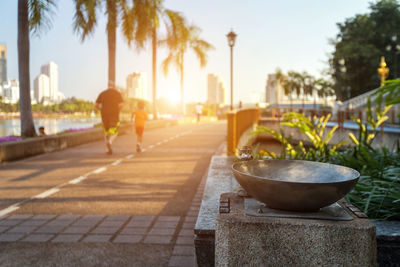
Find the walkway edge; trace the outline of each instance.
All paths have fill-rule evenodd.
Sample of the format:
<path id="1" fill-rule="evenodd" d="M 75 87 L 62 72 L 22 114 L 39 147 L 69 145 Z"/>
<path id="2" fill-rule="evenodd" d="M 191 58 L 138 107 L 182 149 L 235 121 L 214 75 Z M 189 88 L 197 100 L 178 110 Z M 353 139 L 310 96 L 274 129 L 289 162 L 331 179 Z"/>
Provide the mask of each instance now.
<path id="1" fill-rule="evenodd" d="M 28 138 L 24 140 L 0 143 L 0 162 L 7 162 L 30 157 L 33 156 L 60 150 L 84 144 L 101 140 L 104 138 L 103 128 L 95 128 L 93 129 L 87 130 L 80 132 L 67 133 L 58 135 L 54 135 L 43 137 Z M 149 121 L 146 126 L 147 129 L 161 128 L 176 125 L 178 125 L 178 120 L 160 120 L 156 121 Z M 132 124 L 126 124 L 120 126 L 120 135 L 128 134 L 132 132 Z"/>

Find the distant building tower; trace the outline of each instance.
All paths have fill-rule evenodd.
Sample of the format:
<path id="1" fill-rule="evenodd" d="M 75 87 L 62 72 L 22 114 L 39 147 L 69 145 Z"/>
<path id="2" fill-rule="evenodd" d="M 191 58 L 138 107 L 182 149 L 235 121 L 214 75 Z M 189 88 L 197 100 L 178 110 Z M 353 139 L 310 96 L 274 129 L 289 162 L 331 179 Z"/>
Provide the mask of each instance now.
<path id="1" fill-rule="evenodd" d="M 10 103 L 14 104 L 18 102 L 19 100 L 19 82 L 16 80 L 10 80 L 4 83 L 3 84 L 3 101 L 6 103 Z"/>
<path id="2" fill-rule="evenodd" d="M 66 99 L 65 95 L 61 92 L 58 92 L 57 103 L 60 103 Z"/>
<path id="3" fill-rule="evenodd" d="M 144 72 L 132 72 L 134 73 L 128 75 L 126 83 L 127 93 L 128 98 L 147 99 L 147 84 L 146 73 Z"/>
<path id="4" fill-rule="evenodd" d="M 49 62 L 41 66 L 41 74 L 46 74 L 49 78 L 49 100 L 52 102 L 57 102 L 58 96 L 59 87 L 58 86 L 58 76 L 59 78 L 58 71 L 58 66 L 53 62 Z"/>
<path id="5" fill-rule="evenodd" d="M 211 104 L 225 104 L 226 95 L 225 92 L 225 87 L 223 83 L 221 78 L 217 75 L 215 74 L 208 74 L 207 79 L 207 91 L 208 93 L 207 102 Z"/>
<path id="6" fill-rule="evenodd" d="M 266 102 L 270 104 L 278 104 L 282 102 L 284 98 L 284 95 L 283 90 L 280 84 L 277 82 L 275 74 L 268 74 L 268 77 L 266 87 Z"/>
<path id="7" fill-rule="evenodd" d="M 0 86 L 5 82 L 7 82 L 7 49 L 6 45 L 4 45 L 0 44 Z"/>
<path id="8" fill-rule="evenodd" d="M 48 101 L 51 99 L 50 96 L 50 80 L 48 76 L 44 74 L 39 74 L 34 80 L 34 97 L 38 103 L 45 102 L 43 101 Z"/>

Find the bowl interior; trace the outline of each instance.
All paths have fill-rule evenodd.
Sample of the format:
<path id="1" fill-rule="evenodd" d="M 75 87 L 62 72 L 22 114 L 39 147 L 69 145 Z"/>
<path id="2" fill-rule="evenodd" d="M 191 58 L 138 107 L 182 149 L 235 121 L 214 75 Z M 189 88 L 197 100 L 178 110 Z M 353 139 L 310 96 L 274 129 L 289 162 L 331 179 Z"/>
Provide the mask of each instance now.
<path id="1" fill-rule="evenodd" d="M 257 160 L 253 161 L 240 162 L 233 165 L 233 170 L 241 173 L 259 178 L 286 182 L 303 183 L 329 183 L 342 182 L 356 179 L 359 177 L 359 173 L 351 168 L 325 163 L 307 161 L 293 160 Z"/>

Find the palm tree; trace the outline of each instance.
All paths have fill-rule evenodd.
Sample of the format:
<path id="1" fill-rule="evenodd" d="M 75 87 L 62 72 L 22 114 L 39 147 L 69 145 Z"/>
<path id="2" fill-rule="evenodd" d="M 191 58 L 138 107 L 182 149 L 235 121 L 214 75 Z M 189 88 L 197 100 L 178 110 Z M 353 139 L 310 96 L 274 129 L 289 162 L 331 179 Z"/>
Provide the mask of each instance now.
<path id="1" fill-rule="evenodd" d="M 193 25 L 187 26 L 186 20 L 181 16 L 177 22 L 173 24 L 177 27 L 173 32 L 172 30 L 168 31 L 168 35 L 166 39 L 161 41 L 161 43 L 166 44 L 169 49 L 169 53 L 167 57 L 162 64 L 165 76 L 167 75 L 170 65 L 175 65 L 180 75 L 181 103 L 181 110 L 183 114 L 185 114 L 184 97 L 184 56 L 188 49 L 193 50 L 200 62 L 200 66 L 203 67 L 207 64 L 207 56 L 206 52 L 214 47 L 211 44 L 204 40 L 200 39 L 199 35 L 201 31 L 198 27 Z"/>
<path id="2" fill-rule="evenodd" d="M 184 19 L 180 13 L 170 10 L 164 8 L 163 4 L 164 0 L 139 0 L 135 5 L 131 12 L 131 13 L 137 17 L 137 29 L 135 35 L 130 37 L 137 39 L 140 49 L 146 40 L 150 40 L 152 49 L 152 92 L 153 112 L 153 116 L 156 120 L 157 116 L 156 98 L 157 92 L 157 48 L 159 44 L 158 32 L 162 20 L 166 26 L 169 36 L 176 36 L 179 27 Z"/>
<path id="3" fill-rule="evenodd" d="M 107 16 L 107 23 L 106 27 L 108 48 L 108 85 L 115 85 L 116 61 L 116 30 L 119 24 L 118 17 L 122 12 L 122 16 L 124 31 L 125 34 L 125 29 L 135 27 L 134 23 L 128 26 L 127 23 L 135 22 L 127 18 L 128 16 L 126 0 L 74 0 L 75 4 L 75 12 L 73 26 L 74 24 L 74 30 L 80 37 L 82 42 L 91 34 L 93 33 L 97 23 L 97 13 L 105 4 L 105 13 Z"/>
<path id="4" fill-rule="evenodd" d="M 303 81 L 300 73 L 293 71 L 289 71 L 288 74 L 288 79 L 290 80 L 290 84 L 292 88 L 292 93 L 293 91 L 296 95 L 296 98 L 299 99 L 303 89 Z"/>
<path id="5" fill-rule="evenodd" d="M 292 89 L 293 91 L 292 83 L 288 76 L 286 75 L 278 68 L 275 72 L 275 76 L 277 84 L 275 85 L 278 86 L 278 83 L 281 87 L 282 86 L 285 95 L 289 96 L 290 102 L 291 111 L 293 107 L 292 98 Z M 279 107 L 278 100 L 277 102 L 277 103 Z"/>
<path id="6" fill-rule="evenodd" d="M 21 137 L 32 137 L 36 136 L 36 133 L 32 115 L 31 99 L 30 94 L 30 72 L 29 67 L 30 63 L 30 32 L 39 35 L 41 30 L 46 26 L 50 26 L 50 20 L 48 15 L 52 13 L 52 9 L 55 5 L 53 0 L 18 0 L 18 68 L 20 85 L 20 110 L 21 132 Z"/>
<path id="7" fill-rule="evenodd" d="M 324 98 L 325 106 L 327 106 L 327 97 L 332 95 L 334 94 L 333 85 L 328 81 L 321 78 L 316 81 L 317 91 L 318 97 Z"/>
<path id="8" fill-rule="evenodd" d="M 307 96 L 311 96 L 314 94 L 315 88 L 315 78 L 311 75 L 304 71 L 302 75 L 304 80 L 303 95 L 303 99 L 307 98 Z M 316 108 L 316 104 L 314 100 L 314 109 Z M 303 100 L 303 104 L 304 106 L 304 102 Z"/>

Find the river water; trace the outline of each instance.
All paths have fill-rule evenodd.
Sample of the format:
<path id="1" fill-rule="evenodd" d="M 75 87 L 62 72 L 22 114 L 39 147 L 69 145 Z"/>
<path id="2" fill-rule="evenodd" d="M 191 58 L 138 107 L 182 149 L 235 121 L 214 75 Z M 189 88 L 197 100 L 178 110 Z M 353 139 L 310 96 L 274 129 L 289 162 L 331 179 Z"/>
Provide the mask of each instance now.
<path id="1" fill-rule="evenodd" d="M 46 134 L 53 134 L 64 131 L 70 129 L 78 129 L 91 128 L 102 120 L 99 118 L 46 118 L 44 119 L 34 119 L 35 127 L 38 133 L 38 128 L 41 126 L 45 127 Z M 0 137 L 13 135 L 20 136 L 20 119 L 0 119 Z"/>

